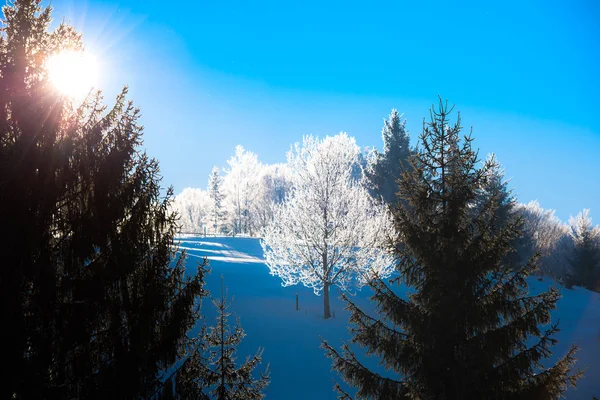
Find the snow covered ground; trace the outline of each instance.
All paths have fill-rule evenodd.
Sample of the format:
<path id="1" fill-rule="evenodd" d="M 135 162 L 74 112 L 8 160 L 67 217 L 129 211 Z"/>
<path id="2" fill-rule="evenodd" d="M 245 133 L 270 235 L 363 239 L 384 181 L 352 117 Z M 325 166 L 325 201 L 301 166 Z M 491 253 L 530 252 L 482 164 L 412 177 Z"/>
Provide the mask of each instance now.
<path id="1" fill-rule="evenodd" d="M 179 245 L 188 252 L 187 268 L 192 268 L 206 256 L 210 261 L 211 274 L 207 277 L 207 288 L 215 296 L 219 296 L 221 275 L 224 275 L 229 297 L 233 297 L 232 311 L 239 319 L 247 335 L 238 350 L 238 359 L 243 360 L 248 355 L 254 354 L 259 347 L 264 348 L 263 365 L 270 364 L 271 382 L 266 391 L 267 398 L 292 400 L 297 399 L 337 399 L 336 394 L 332 389 L 333 381 L 342 382 L 337 374 L 330 371 L 331 363 L 320 347 L 320 336 L 338 347 L 342 340 L 348 340 L 350 336 L 347 330 L 348 313 L 343 310 L 343 304 L 338 298 L 339 293 L 333 291 L 331 307 L 336 316 L 329 320 L 322 319 L 322 297 L 315 296 L 311 290 L 302 286 L 282 287 L 280 279 L 269 274 L 258 239 L 222 237 L 182 237 Z M 567 394 L 568 399 L 591 399 L 592 395 L 600 396 L 600 295 L 580 288 L 571 290 L 563 289 L 563 297 L 553 315 L 553 321 L 559 318 L 561 331 L 557 336 L 559 342 L 554 348 L 556 356 L 562 356 L 568 349 L 571 342 L 579 342 L 581 347 L 578 357 L 578 365 L 587 369 L 585 378 L 580 381 L 576 390 L 571 389 Z M 368 300 L 369 290 L 365 288 L 354 297 L 354 301 L 368 310 L 373 309 Z M 553 282 L 547 279 L 541 282 L 534 278 L 530 280 L 531 290 L 535 292 L 548 288 Z M 215 313 L 210 302 L 206 301 L 203 306 L 207 321 L 212 324 Z M 376 359 L 366 358 L 364 364 L 379 369 Z M 299 296 L 300 311 L 295 310 L 295 293 Z"/>

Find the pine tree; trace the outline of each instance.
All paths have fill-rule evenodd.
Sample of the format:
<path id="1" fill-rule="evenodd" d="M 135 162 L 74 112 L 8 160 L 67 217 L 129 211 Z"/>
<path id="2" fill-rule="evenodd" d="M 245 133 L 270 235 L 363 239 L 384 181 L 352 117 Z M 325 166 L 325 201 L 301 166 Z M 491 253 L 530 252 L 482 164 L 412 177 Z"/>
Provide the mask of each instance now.
<path id="1" fill-rule="evenodd" d="M 222 205 L 224 197 L 222 190 L 222 185 L 223 181 L 219 174 L 219 169 L 214 165 L 210 176 L 208 186 L 209 196 L 211 200 L 211 209 L 209 214 L 209 218 L 215 235 L 218 233 L 224 218 L 224 213 Z"/>
<path id="2" fill-rule="evenodd" d="M 235 355 L 237 348 L 246 335 L 238 320 L 235 326 L 231 327 L 228 322 L 230 304 L 226 298 L 226 290 L 222 287 L 220 299 L 213 299 L 213 304 L 217 310 L 216 325 L 207 328 L 204 326 L 201 333 L 199 344 L 181 366 L 166 381 L 160 400 L 164 400 L 172 398 L 179 399 L 252 400 L 264 398 L 264 390 L 269 383 L 268 366 L 258 379 L 253 377 L 253 372 L 261 362 L 262 348 L 253 357 L 247 357 L 245 363 L 238 368 Z"/>
<path id="3" fill-rule="evenodd" d="M 366 348 L 367 354 L 379 356 L 392 377 L 383 377 L 369 370 L 358 361 L 347 343 L 340 353 L 324 341 L 323 345 L 333 362 L 333 366 L 348 383 L 358 388 L 357 397 L 395 399 L 554 399 L 563 394 L 568 384 L 574 385 L 583 373 L 571 372 L 576 346 L 550 367 L 544 359 L 550 356 L 557 325 L 550 324 L 550 314 L 560 296 L 555 288 L 537 295 L 529 293 L 526 278 L 535 268 L 536 258 L 518 268 L 503 262 L 514 238 L 520 235 L 522 221 L 512 216 L 501 229 L 495 228 L 502 214 L 498 195 L 491 196 L 475 217 L 470 215 L 481 188 L 485 186 L 492 165 L 489 161 L 477 169 L 477 153 L 472 150 L 470 134 L 460 139 L 460 114 L 455 125 L 450 125 L 449 115 L 452 110 L 440 100 L 439 109 L 431 111 L 431 121 L 425 125 L 420 138 L 422 148 L 411 160 L 413 171 L 406 173 L 401 181 L 399 193 L 409 204 L 397 207 L 394 217 L 398 235 L 394 248 L 399 276 L 387 283 L 379 279 L 371 284 L 379 318 L 371 317 L 346 298 L 353 335 L 352 342 Z M 406 283 L 413 291 L 407 298 L 398 297 L 392 285 Z"/>
<path id="4" fill-rule="evenodd" d="M 383 153 L 375 152 L 373 164 L 366 169 L 366 173 L 372 195 L 379 197 L 380 195 L 387 204 L 392 204 L 398 200 L 396 193 L 398 189 L 398 185 L 397 181 L 402 175 L 403 171 L 410 167 L 408 160 L 411 153 L 409 145 L 409 137 L 405 127 L 405 121 L 401 121 L 401 116 L 396 109 L 393 109 L 390 115 L 388 121 L 384 120 L 384 126 L 382 130 L 383 148 Z"/>
<path id="5" fill-rule="evenodd" d="M 186 335 L 199 316 L 199 301 L 203 293 L 203 268 L 186 276 L 183 256 L 176 257 L 173 242 L 177 221 L 167 210 L 172 193 L 161 196 L 158 163 L 140 151 L 142 129 L 138 122 L 139 112 L 127 98 L 126 88 L 110 109 L 103 105 L 101 93 L 91 94 L 79 105 L 56 91 L 49 81 L 46 66 L 48 57 L 65 49 L 83 50 L 82 38 L 70 27 L 62 23 L 50 33 L 51 8 L 41 9 L 40 0 L 17 0 L 4 7 L 4 24 L 0 40 L 0 204 L 2 266 L 0 270 L 0 352 L 2 358 L 0 398 L 24 399 L 35 398 L 69 399 L 144 398 L 159 386 L 161 373 L 173 364 L 190 341 Z"/>

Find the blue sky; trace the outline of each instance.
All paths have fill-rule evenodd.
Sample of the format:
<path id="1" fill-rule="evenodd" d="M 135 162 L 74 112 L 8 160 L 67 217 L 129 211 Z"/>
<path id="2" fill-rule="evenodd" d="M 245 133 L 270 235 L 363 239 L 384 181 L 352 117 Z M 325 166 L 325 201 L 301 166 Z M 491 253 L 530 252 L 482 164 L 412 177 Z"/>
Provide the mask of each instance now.
<path id="1" fill-rule="evenodd" d="M 326 135 L 345 131 L 356 138 L 359 145 L 381 147 L 381 123 L 393 107 L 404 113 L 414 144 L 420 132 L 422 121 L 438 94 L 456 104 L 466 129 L 472 126 L 476 144 L 482 156 L 495 151 L 520 201 L 539 200 L 544 208 L 554 208 L 563 221 L 586 206 L 600 223 L 600 123 L 597 94 L 600 88 L 600 5 L 595 0 L 474 2 L 367 1 L 176 1 L 53 1 L 55 19 L 66 18 L 84 34 L 84 40 L 101 61 L 102 72 L 99 84 L 110 100 L 122 85 L 129 84 L 131 96 L 142 110 L 147 153 L 159 160 L 166 185 L 173 185 L 177 192 L 188 186 L 205 188 L 213 164 L 224 168 L 237 143 L 254 152 L 266 163 L 282 162 L 291 143 L 300 140 L 303 134 Z"/>

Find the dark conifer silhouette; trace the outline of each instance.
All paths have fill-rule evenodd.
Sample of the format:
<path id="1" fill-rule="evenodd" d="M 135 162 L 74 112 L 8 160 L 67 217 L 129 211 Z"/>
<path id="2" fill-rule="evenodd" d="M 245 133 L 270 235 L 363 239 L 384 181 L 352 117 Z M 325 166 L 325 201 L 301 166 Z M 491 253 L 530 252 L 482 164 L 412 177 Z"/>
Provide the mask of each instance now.
<path id="1" fill-rule="evenodd" d="M 186 335 L 199 316 L 199 301 L 203 293 L 203 268 L 185 273 L 182 256 L 177 256 L 173 244 L 177 220 L 168 210 L 172 190 L 161 196 L 158 163 L 141 152 L 142 129 L 138 122 L 139 110 L 126 98 L 127 90 L 123 90 L 111 108 L 103 106 L 101 93 L 91 93 L 82 104 L 76 104 L 56 91 L 49 81 L 45 63 L 49 56 L 64 49 L 79 50 L 83 48 L 81 36 L 63 23 L 50 33 L 51 8 L 40 8 L 40 0 L 17 0 L 4 7 L 3 31 L 0 35 L 0 211 L 2 264 L 0 270 L 0 353 L 2 360 L 0 394 L 1 399 L 145 398 L 160 386 L 162 373 L 173 365 L 191 341 Z"/>
<path id="2" fill-rule="evenodd" d="M 374 161 L 365 171 L 369 184 L 371 194 L 375 196 L 380 197 L 388 204 L 394 204 L 398 199 L 396 196 L 398 185 L 397 181 L 405 170 L 410 167 L 408 160 L 411 153 L 409 145 L 409 137 L 405 127 L 405 121 L 401 121 L 401 116 L 396 109 L 393 109 L 389 116 L 389 120 L 384 120 L 384 126 L 382 130 L 383 149 L 383 153 L 375 152 L 375 157 Z"/>
<path id="3" fill-rule="evenodd" d="M 411 160 L 413 170 L 400 181 L 399 194 L 406 202 L 400 202 L 394 214 L 398 235 L 394 246 L 399 277 L 387 283 L 379 280 L 370 284 L 374 292 L 372 299 L 377 305 L 378 319 L 368 315 L 346 298 L 347 308 L 351 313 L 353 343 L 365 348 L 368 354 L 378 356 L 390 374 L 383 377 L 369 370 L 357 360 L 347 343 L 340 353 L 325 341 L 323 346 L 345 381 L 358 389 L 357 398 L 403 399 L 554 399 L 563 394 L 568 384 L 573 385 L 583 374 L 571 370 L 575 360 L 576 345 L 553 365 L 547 363 L 558 327 L 550 322 L 550 314 L 560 296 L 555 288 L 540 294 L 529 294 L 526 278 L 536 267 L 536 258 L 518 267 L 505 261 L 514 239 L 521 234 L 522 220 L 513 216 L 498 230 L 498 220 L 503 217 L 500 191 L 492 191 L 477 213 L 472 217 L 472 211 L 493 165 L 489 162 L 477 169 L 477 153 L 471 149 L 471 135 L 460 138 L 460 115 L 455 125 L 450 125 L 449 115 L 452 110 L 440 100 L 439 110 L 432 110 L 430 123 L 425 124 L 420 139 L 420 149 Z M 400 298 L 392 286 L 404 282 L 414 290 L 406 299 Z"/>
<path id="4" fill-rule="evenodd" d="M 174 398 L 179 399 L 250 400 L 257 400 L 265 397 L 263 391 L 269 383 L 268 365 L 265 372 L 260 374 L 259 378 L 254 378 L 253 373 L 257 366 L 261 363 L 262 348 L 253 356 L 247 358 L 241 366 L 237 366 L 235 354 L 239 345 L 245 336 L 245 332 L 238 321 L 232 328 L 228 322 L 230 304 L 226 298 L 226 289 L 222 287 L 220 299 L 213 299 L 213 305 L 217 310 L 216 325 L 209 327 L 203 326 L 200 336 L 199 344 L 177 370 L 170 377 L 160 397 L 161 400 Z"/>
<path id="5" fill-rule="evenodd" d="M 567 279 L 569 284 L 584 287 L 588 289 L 600 292 L 600 228 L 594 228 L 589 214 L 589 210 L 585 209 L 575 217 L 570 219 L 570 233 L 573 243 L 571 254 L 567 256 L 568 263 L 570 267 Z"/>

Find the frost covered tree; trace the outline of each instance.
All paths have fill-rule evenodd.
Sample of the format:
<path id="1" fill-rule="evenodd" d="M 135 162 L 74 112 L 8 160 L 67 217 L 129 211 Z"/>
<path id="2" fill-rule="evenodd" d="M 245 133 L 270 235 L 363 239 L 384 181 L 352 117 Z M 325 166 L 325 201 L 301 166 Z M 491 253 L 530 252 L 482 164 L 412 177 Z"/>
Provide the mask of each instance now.
<path id="1" fill-rule="evenodd" d="M 210 194 L 209 192 L 195 188 L 185 188 L 182 192 L 175 197 L 170 209 L 178 213 L 179 219 L 180 231 L 188 233 L 199 233 L 204 232 L 210 220 L 209 215 L 212 209 Z"/>
<path id="2" fill-rule="evenodd" d="M 209 177 L 208 188 L 208 192 L 210 200 L 210 209 L 207 218 L 212 229 L 215 235 L 221 232 L 222 225 L 226 216 L 226 214 L 223 209 L 223 205 L 224 195 L 222 189 L 223 180 L 220 175 L 218 167 L 214 166 Z"/>
<path id="3" fill-rule="evenodd" d="M 162 195 L 158 162 L 145 154 L 141 146 L 143 130 L 139 122 L 140 114 L 123 89 L 111 106 L 105 106 L 100 91 L 75 102 L 56 90 L 48 76 L 48 58 L 62 51 L 80 51 L 85 48 L 82 37 L 66 24 L 59 23 L 50 31 L 52 8 L 42 8 L 39 0 L 15 0 L 4 5 L 0 44 L 0 251 L 3 257 L 0 272 L 0 399 L 146 399 L 158 386 L 163 372 L 172 367 L 179 354 L 191 341 L 188 334 L 199 315 L 198 305 L 203 293 L 203 270 L 185 271 L 183 258 L 175 256 L 173 244 L 177 223 L 168 206 L 172 196 L 171 190 Z"/>
<path id="4" fill-rule="evenodd" d="M 382 197 L 387 204 L 391 204 L 397 201 L 396 193 L 398 188 L 397 180 L 401 177 L 403 171 L 409 168 L 408 158 L 411 153 L 409 145 L 409 136 L 405 127 L 405 121 L 401 121 L 402 116 L 394 108 L 389 115 L 389 120 L 384 120 L 384 125 L 381 133 L 383 141 L 383 154 L 375 151 L 370 164 L 366 170 L 369 186 L 373 195 Z"/>
<path id="5" fill-rule="evenodd" d="M 264 391 L 270 381 L 268 368 L 257 377 L 254 376 L 255 370 L 261 363 L 262 349 L 253 356 L 249 356 L 243 364 L 238 366 L 236 362 L 236 350 L 246 334 L 238 321 L 232 328 L 228 321 L 230 303 L 227 302 L 225 289 L 222 289 L 221 299 L 213 299 L 213 304 L 217 310 L 216 325 L 207 328 L 203 327 L 200 337 L 199 344 L 182 364 L 166 381 L 160 396 L 159 400 L 174 399 L 257 400 L 265 398 Z"/>
<path id="6" fill-rule="evenodd" d="M 372 200 L 367 191 L 352 176 L 352 168 L 356 163 L 360 151 L 354 140 L 343 133 L 323 140 L 310 136 L 305 136 L 301 146 L 298 142 L 288 154 L 288 164 L 292 172 L 293 189 L 286 201 L 277 207 L 274 220 L 264 231 L 261 243 L 270 273 L 281 278 L 284 286 L 301 283 L 313 289 L 317 295 L 323 292 L 324 318 L 330 318 L 329 289 L 334 285 L 343 290 L 362 285 L 376 273 L 384 277 L 392 272 L 391 260 L 384 248 L 384 243 L 393 228 L 385 206 Z"/>
<path id="7" fill-rule="evenodd" d="M 600 291 L 600 226 L 593 227 L 588 208 L 584 210 L 575 217 L 569 218 L 569 233 L 573 243 L 571 253 L 568 259 L 570 266 L 570 283 L 576 285 L 584 287 L 591 290 Z"/>
<path id="8" fill-rule="evenodd" d="M 249 151 L 238 145 L 235 150 L 235 155 L 228 161 L 229 169 L 225 170 L 223 185 L 225 196 L 225 202 L 226 208 L 233 234 L 253 234 L 252 217 L 251 213 L 258 194 L 258 179 L 260 172 L 261 164 L 258 160 L 257 155 Z"/>
<path id="9" fill-rule="evenodd" d="M 286 164 L 275 164 L 271 165 L 264 165 L 261 169 L 258 180 L 258 194 L 251 213 L 252 219 L 252 224 L 258 232 L 271 223 L 274 218 L 276 206 L 282 203 L 292 188 L 292 183 L 289 170 Z"/>
<path id="10" fill-rule="evenodd" d="M 568 252 L 570 248 L 568 231 L 568 227 L 555 216 L 555 210 L 543 209 L 537 201 L 533 201 L 526 204 L 518 204 L 516 209 L 517 214 L 522 215 L 524 220 L 523 233 L 518 251 L 521 258 L 526 259 L 531 258 L 535 253 L 539 253 L 539 271 L 542 275 L 547 274 L 556 279 L 562 280 L 566 276 L 568 263 L 565 257 L 565 252 Z"/>
<path id="11" fill-rule="evenodd" d="M 366 349 L 366 353 L 380 358 L 388 373 L 386 378 L 370 370 L 359 361 L 346 343 L 340 353 L 325 341 L 323 345 L 333 361 L 333 368 L 341 373 L 344 380 L 358 389 L 356 398 L 401 399 L 555 399 L 563 394 L 568 384 L 574 385 L 582 373 L 572 371 L 576 346 L 553 364 L 542 360 L 551 356 L 557 326 L 550 324 L 550 312 L 560 297 L 556 288 L 536 295 L 529 292 L 526 277 L 535 270 L 535 258 L 519 268 L 506 265 L 503 260 L 511 248 L 511 241 L 520 234 L 521 218 L 510 218 L 500 230 L 495 226 L 500 211 L 498 194 L 492 196 L 474 217 L 471 208 L 489 174 L 490 162 L 477 169 L 477 153 L 471 148 L 472 136 L 460 137 L 460 116 L 454 125 L 449 119 L 450 108 L 440 100 L 439 108 L 432 111 L 430 122 L 424 126 L 419 152 L 412 159 L 413 171 L 404 175 L 399 187 L 400 193 L 410 204 L 399 203 L 393 214 L 397 232 L 395 256 L 400 277 L 388 281 L 374 280 L 370 283 L 378 317 L 370 316 L 346 298 L 353 332 L 352 342 Z M 410 294 L 401 298 L 393 286 L 402 283 L 410 287 Z"/>

